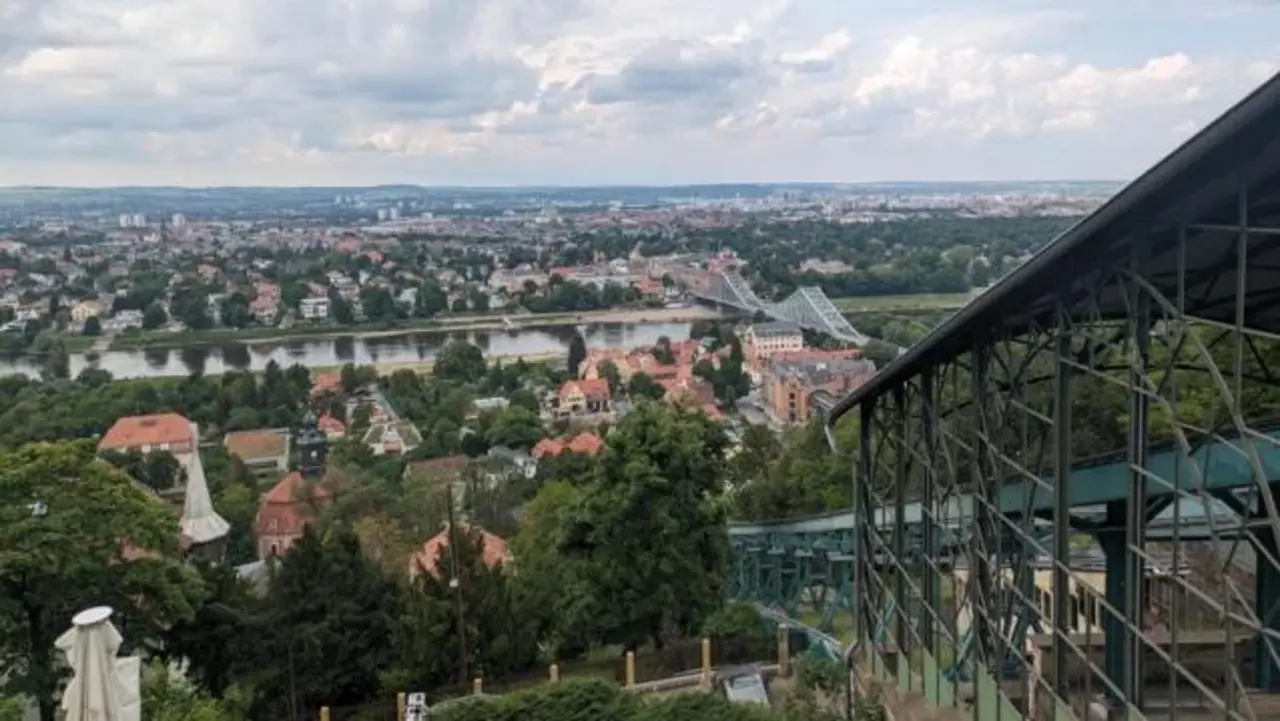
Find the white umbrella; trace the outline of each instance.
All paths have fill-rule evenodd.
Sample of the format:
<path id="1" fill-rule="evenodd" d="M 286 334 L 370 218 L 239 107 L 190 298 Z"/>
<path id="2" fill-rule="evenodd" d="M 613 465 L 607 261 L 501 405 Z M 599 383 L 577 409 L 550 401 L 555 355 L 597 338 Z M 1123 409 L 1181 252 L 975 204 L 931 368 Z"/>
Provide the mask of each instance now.
<path id="1" fill-rule="evenodd" d="M 116 653 L 123 639 L 108 620 L 113 611 L 110 607 L 100 606 L 81 611 L 72 619 L 73 627 L 57 639 L 56 646 L 66 654 L 69 664 L 74 671 L 74 676 L 64 692 L 61 707 L 65 713 L 65 721 L 122 721 L 121 703 L 124 692 L 118 679 Z"/>

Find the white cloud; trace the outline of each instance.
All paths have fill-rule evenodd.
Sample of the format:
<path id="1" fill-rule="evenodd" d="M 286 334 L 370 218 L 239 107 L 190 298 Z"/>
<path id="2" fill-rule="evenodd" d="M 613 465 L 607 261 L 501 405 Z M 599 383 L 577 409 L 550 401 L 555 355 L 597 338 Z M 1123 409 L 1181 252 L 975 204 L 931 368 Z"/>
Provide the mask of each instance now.
<path id="1" fill-rule="evenodd" d="M 865 0 L 273 0 L 0 0 L 0 183 L 83 183 L 660 182 L 720 180 L 1114 176 L 1132 174 L 1169 149 L 1168 132 L 1180 135 L 1203 123 L 1277 70 L 1273 10 L 1241 4 L 1229 12 L 1199 12 L 1188 2 L 1167 0 L 1160 20 L 1182 31 L 1155 43 L 1105 32 L 1147 5 L 1045 0 L 1031 13 L 993 2 L 961 11 L 941 0 L 902 0 L 891 8 Z M 1248 24 L 1255 34 L 1207 42 L 1212 24 Z"/>

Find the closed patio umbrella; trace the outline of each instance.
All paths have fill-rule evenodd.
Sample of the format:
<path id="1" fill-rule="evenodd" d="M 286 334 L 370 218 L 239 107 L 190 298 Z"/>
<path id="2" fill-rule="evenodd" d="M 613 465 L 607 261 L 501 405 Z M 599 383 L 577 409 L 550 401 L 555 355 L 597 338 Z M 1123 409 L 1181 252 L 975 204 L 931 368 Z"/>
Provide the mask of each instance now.
<path id="1" fill-rule="evenodd" d="M 81 611 L 72 620 L 73 627 L 57 639 L 55 645 L 65 653 L 74 674 L 64 693 L 61 705 L 66 721 L 123 721 L 121 703 L 126 694 L 118 679 L 116 654 L 123 639 L 108 620 L 113 611 L 110 607 L 100 606 Z"/>

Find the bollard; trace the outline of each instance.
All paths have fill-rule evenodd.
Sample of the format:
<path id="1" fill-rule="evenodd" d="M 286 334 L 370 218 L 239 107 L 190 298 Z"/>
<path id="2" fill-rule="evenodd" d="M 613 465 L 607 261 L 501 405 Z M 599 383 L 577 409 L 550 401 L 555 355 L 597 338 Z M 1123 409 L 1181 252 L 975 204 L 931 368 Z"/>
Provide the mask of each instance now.
<path id="1" fill-rule="evenodd" d="M 708 636 L 701 639 L 701 684 L 704 690 L 711 690 L 712 686 L 712 657 L 711 640 Z"/>
<path id="2" fill-rule="evenodd" d="M 483 691 L 483 678 L 478 676 L 473 679 L 473 695 L 482 695 Z"/>
<path id="3" fill-rule="evenodd" d="M 791 674 L 791 662 L 789 644 L 789 629 L 787 625 L 783 624 L 778 626 L 778 654 L 779 676 L 783 678 L 788 678 Z"/>
<path id="4" fill-rule="evenodd" d="M 396 695 L 397 719 L 404 719 L 406 714 L 407 707 L 406 696 L 405 692 L 401 692 Z"/>
<path id="5" fill-rule="evenodd" d="M 550 665 L 549 675 L 551 683 L 557 683 L 560 679 L 560 670 L 558 664 L 554 663 Z"/>
<path id="6" fill-rule="evenodd" d="M 624 687 L 628 689 L 634 688 L 636 672 L 635 665 L 635 651 L 627 651 L 625 658 L 625 682 Z"/>
<path id="7" fill-rule="evenodd" d="M 330 717 L 330 712 L 329 707 L 323 705 L 320 709 L 319 717 L 320 721 L 329 721 Z"/>

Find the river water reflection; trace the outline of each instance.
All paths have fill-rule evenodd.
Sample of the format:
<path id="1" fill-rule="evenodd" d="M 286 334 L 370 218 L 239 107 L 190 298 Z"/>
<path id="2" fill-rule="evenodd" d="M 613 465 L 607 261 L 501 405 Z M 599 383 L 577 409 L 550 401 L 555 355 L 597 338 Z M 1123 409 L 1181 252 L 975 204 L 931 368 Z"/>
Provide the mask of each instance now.
<path id="1" fill-rule="evenodd" d="M 92 364 L 81 354 L 72 355 L 71 370 L 73 376 L 90 364 L 108 371 L 116 378 L 126 378 L 186 375 L 198 370 L 207 374 L 218 374 L 228 370 L 261 369 L 274 360 L 283 367 L 298 363 L 308 367 L 324 367 L 352 363 L 417 363 L 431 359 L 449 340 L 464 339 L 475 344 L 488 354 L 510 356 L 565 352 L 575 331 L 574 326 L 556 326 L 513 331 L 441 332 L 417 332 L 375 337 L 348 336 L 177 349 L 149 349 L 105 352 Z M 583 329 L 589 347 L 635 347 L 654 344 L 659 337 L 666 336 L 676 340 L 688 338 L 690 323 L 647 323 L 643 324 L 596 324 Z M 21 359 L 14 361 L 0 361 L 0 375 L 17 373 L 38 374 L 38 365 Z"/>

